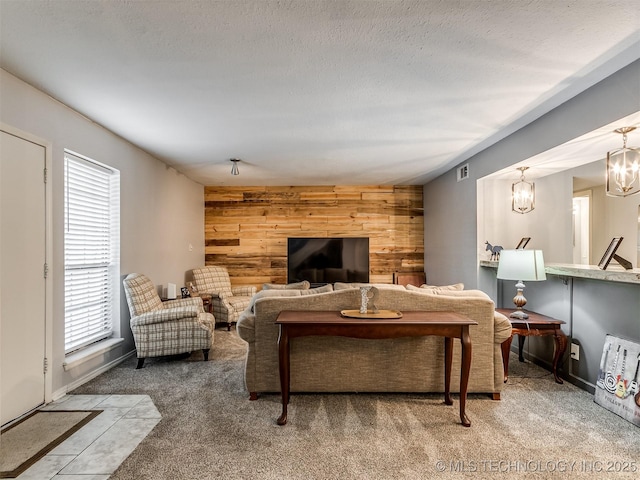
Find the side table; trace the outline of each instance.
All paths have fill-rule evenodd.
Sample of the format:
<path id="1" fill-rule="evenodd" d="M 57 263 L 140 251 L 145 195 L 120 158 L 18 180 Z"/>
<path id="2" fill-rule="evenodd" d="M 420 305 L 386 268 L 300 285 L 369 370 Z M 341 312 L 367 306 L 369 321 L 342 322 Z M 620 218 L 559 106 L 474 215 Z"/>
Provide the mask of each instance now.
<path id="1" fill-rule="evenodd" d="M 501 344 L 504 369 L 504 382 L 506 383 L 508 379 L 508 372 L 509 356 L 513 335 L 517 334 L 519 342 L 519 361 L 524 363 L 523 349 L 526 336 L 553 336 L 555 343 L 553 366 L 553 374 L 556 382 L 562 385 L 563 381 L 558 375 L 557 370 L 558 364 L 563 355 L 566 350 L 568 341 L 566 336 L 560 326 L 566 323 L 564 321 L 529 311 L 526 311 L 530 318 L 522 320 L 508 317 L 516 309 L 495 309 L 500 313 L 506 316 L 512 324 L 512 335 Z"/>
<path id="2" fill-rule="evenodd" d="M 208 294 L 200 294 L 199 297 L 202 298 L 203 303 L 203 307 L 205 311 L 205 312 L 212 313 L 212 296 Z"/>

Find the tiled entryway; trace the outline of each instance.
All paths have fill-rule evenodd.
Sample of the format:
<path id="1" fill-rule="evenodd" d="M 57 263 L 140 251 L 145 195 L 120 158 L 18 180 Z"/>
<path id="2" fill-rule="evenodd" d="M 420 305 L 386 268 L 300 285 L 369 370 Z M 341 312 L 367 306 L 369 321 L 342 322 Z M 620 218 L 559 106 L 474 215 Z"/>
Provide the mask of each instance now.
<path id="1" fill-rule="evenodd" d="M 67 395 L 62 398 L 45 406 L 41 410 L 103 410 L 103 412 L 59 445 L 18 477 L 19 480 L 106 480 L 131 453 L 145 436 L 149 434 L 162 417 L 148 395 Z"/>

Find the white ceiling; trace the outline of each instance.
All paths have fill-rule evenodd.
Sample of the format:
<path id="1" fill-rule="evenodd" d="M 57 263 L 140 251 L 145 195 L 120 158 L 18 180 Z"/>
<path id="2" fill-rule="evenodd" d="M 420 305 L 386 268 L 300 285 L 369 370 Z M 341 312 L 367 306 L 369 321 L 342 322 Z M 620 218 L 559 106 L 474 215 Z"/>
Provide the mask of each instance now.
<path id="1" fill-rule="evenodd" d="M 640 5 L 638 0 L 439 0 L 231 1 L 0 0 L 1 67 L 78 111 L 204 185 L 423 184 L 640 57 Z M 230 175 L 232 157 L 241 158 L 239 177 Z"/>
<path id="2" fill-rule="evenodd" d="M 581 180 L 581 189 L 596 185 L 603 185 L 605 181 L 605 163 L 607 152 L 622 148 L 623 144 L 623 138 L 621 134 L 614 132 L 616 128 L 623 126 L 634 126 L 638 129 L 628 134 L 628 147 L 640 148 L 640 110 L 572 140 L 489 175 L 485 178 L 504 180 L 518 180 L 520 173 L 517 168 L 527 166 L 528 170 L 524 173 L 529 180 L 555 174 L 568 169 L 598 162 L 602 163 L 602 169 L 585 169 L 581 172 L 584 176 Z"/>

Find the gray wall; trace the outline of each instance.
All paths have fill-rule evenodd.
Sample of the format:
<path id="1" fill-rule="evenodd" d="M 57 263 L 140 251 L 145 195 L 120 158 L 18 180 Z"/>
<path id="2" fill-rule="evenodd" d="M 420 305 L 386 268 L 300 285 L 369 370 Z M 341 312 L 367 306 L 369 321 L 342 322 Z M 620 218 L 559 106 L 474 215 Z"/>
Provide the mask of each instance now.
<path id="1" fill-rule="evenodd" d="M 134 350 L 125 296 L 121 290 L 120 305 L 115 317 L 120 319 L 117 329 L 125 340 L 124 344 L 69 371 L 63 369 L 64 354 L 63 183 L 63 150 L 69 149 L 120 170 L 121 188 L 121 273 L 141 272 L 147 275 L 159 286 L 170 282 L 182 286 L 189 270 L 204 264 L 204 188 L 148 154 L 43 93 L 0 69 L 0 121 L 10 126 L 38 137 L 52 145 L 52 160 L 49 185 L 52 196 L 52 257 L 49 265 L 53 287 L 53 297 L 51 301 L 53 339 L 52 356 L 49 360 L 54 398 L 64 393 L 67 387 L 82 381 Z"/>
<path id="2" fill-rule="evenodd" d="M 533 156 L 640 110 L 640 59 L 632 63 L 499 142 L 469 159 L 470 179 L 457 183 L 454 168 L 424 186 L 425 227 L 425 268 L 428 284 L 465 283 L 466 288 L 483 287 L 495 300 L 498 292 L 495 282 L 495 274 L 479 268 L 477 250 L 477 192 L 476 183 L 478 179 Z M 633 285 L 609 284 L 605 282 L 576 280 L 573 286 L 573 308 L 564 285 L 560 280 L 551 280 L 527 289 L 528 307 L 570 322 L 570 311 L 574 312 L 573 324 L 567 324 L 567 331 L 584 345 L 580 362 L 571 368 L 577 378 L 575 383 L 595 383 L 604 338 L 602 333 L 610 325 L 632 340 L 640 341 L 640 287 Z M 602 310 L 616 312 L 615 323 L 603 318 Z M 554 348 L 540 353 L 542 361 L 550 362 Z M 590 308 L 587 297 L 596 304 L 599 299 L 602 309 Z"/>
<path id="3" fill-rule="evenodd" d="M 570 344 L 562 361 L 562 376 L 585 389 L 593 392 L 599 369 L 600 360 L 606 334 L 640 342 L 640 285 L 610 282 L 597 280 L 547 275 L 547 280 L 543 282 L 526 282 L 525 295 L 527 302 L 525 308 L 566 322 L 562 329 L 571 341 L 579 345 L 580 357 L 578 362 L 570 358 Z M 554 344 L 551 337 L 527 337 L 524 350 L 525 356 L 549 368 L 552 361 Z M 515 282 L 499 280 L 497 284 L 497 301 L 499 307 L 513 308 L 512 299 L 515 293 Z M 495 282 L 495 268 L 481 268 L 490 271 Z M 516 340 L 512 349 L 516 351 Z"/>

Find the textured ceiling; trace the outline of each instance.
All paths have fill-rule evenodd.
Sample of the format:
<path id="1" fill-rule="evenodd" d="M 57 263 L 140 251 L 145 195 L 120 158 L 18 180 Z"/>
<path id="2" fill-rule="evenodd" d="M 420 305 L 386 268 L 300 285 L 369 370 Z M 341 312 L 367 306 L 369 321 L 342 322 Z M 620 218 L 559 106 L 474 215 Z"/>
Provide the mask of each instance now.
<path id="1" fill-rule="evenodd" d="M 639 57 L 640 49 L 640 3 L 636 0 L 555 0 L 291 1 L 238 1 L 0 0 L 1 65 L 4 69 L 54 97 L 205 185 L 421 184 L 509 134 Z M 241 158 L 239 177 L 230 176 L 231 157 Z"/>

